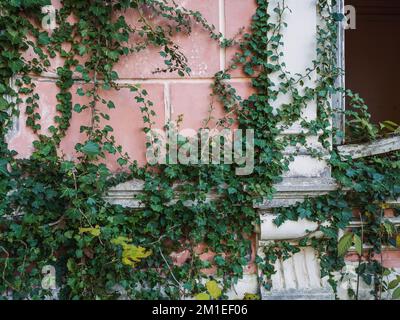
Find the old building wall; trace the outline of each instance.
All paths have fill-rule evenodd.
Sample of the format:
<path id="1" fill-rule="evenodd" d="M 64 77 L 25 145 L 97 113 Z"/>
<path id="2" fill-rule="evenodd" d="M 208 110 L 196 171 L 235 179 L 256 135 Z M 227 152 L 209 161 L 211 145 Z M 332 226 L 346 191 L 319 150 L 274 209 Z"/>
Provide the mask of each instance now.
<path id="1" fill-rule="evenodd" d="M 223 115 L 223 108 L 210 97 L 212 81 L 215 73 L 225 68 L 234 54 L 234 48 L 225 49 L 209 39 L 208 34 L 197 25 L 190 37 L 179 36 L 176 40 L 189 60 L 189 64 L 192 70 L 191 76 L 180 77 L 174 74 L 154 74 L 154 70 L 163 64 L 157 49 L 148 49 L 140 54 L 127 57 L 119 62 L 116 69 L 120 77 L 120 84 L 139 84 L 148 91 L 150 100 L 154 102 L 154 109 L 158 115 L 155 120 L 157 128 L 161 128 L 170 120 L 175 120 L 183 114 L 182 128 L 199 129 L 208 114 L 209 107 L 212 102 L 215 110 L 213 116 L 217 118 Z M 262 255 L 262 249 L 269 241 L 290 240 L 295 241 L 313 230 L 313 224 L 305 220 L 284 224 L 282 228 L 277 228 L 273 223 L 273 208 L 285 206 L 301 201 L 306 197 L 323 194 L 335 189 L 335 184 L 330 175 L 330 169 L 326 161 L 317 159 L 306 153 L 296 156 L 284 178 L 283 182 L 277 186 L 277 194 L 274 200 L 266 202 L 258 207 L 262 222 L 255 241 L 251 261 L 253 262 L 256 250 Z M 245 292 L 259 292 L 261 287 L 262 298 L 293 298 L 333 298 L 333 294 L 319 272 L 318 258 L 312 248 L 305 248 L 291 259 L 277 262 L 277 273 L 273 278 L 272 292 L 265 291 L 258 282 L 258 275 L 253 263 L 247 270 L 245 276 L 231 293 L 232 298 L 241 298 Z M 284 32 L 284 57 L 289 73 L 304 73 L 316 58 L 317 52 L 317 27 L 319 23 L 316 6 L 317 0 L 286 0 L 286 4 L 291 8 L 291 13 L 287 13 L 285 17 L 288 27 Z M 116 108 L 107 112 L 112 116 L 109 123 L 114 129 L 115 137 L 128 153 L 141 164 L 145 164 L 145 136 L 142 131 L 143 125 L 139 108 L 128 88 L 117 91 L 104 91 L 103 96 L 114 101 Z M 217 31 L 229 37 L 235 36 L 242 27 L 248 28 L 256 6 L 255 0 L 180 0 L 181 5 L 200 11 L 211 24 L 215 25 Z M 35 77 L 36 89 L 40 95 L 40 106 L 42 133 L 52 124 L 55 114 L 57 87 L 56 67 L 62 65 L 62 59 L 58 57 L 54 60 L 51 68 L 39 77 Z M 22 112 L 16 126 L 9 138 L 9 147 L 18 151 L 18 157 L 28 157 L 32 151 L 32 142 L 35 138 L 34 134 L 25 124 L 25 116 Z M 79 132 L 79 127 L 90 121 L 89 112 L 73 113 L 70 130 L 60 146 L 67 159 L 73 159 L 77 156 L 73 146 L 84 138 Z M 121 185 L 111 190 L 107 198 L 110 202 L 135 207 L 139 205 L 133 198 L 134 194 L 140 191 L 140 184 L 132 182 Z M 239 70 L 233 72 L 231 83 L 245 99 L 252 93 L 250 79 Z M 317 115 L 316 104 L 313 100 L 304 111 L 304 116 L 309 120 L 315 119 Z M 109 157 L 106 164 L 115 172 L 122 169 L 116 164 L 116 158 Z M 299 124 L 295 124 L 283 134 L 298 134 L 303 131 Z M 281 94 L 275 103 L 276 107 L 287 101 L 288 97 Z M 73 94 L 73 103 L 84 103 L 86 98 Z M 318 148 L 317 136 L 308 136 L 309 142 Z M 308 85 L 312 86 L 316 79 L 316 74 L 312 73 Z M 184 258 L 184 253 L 177 253 L 177 263 Z M 127 15 L 134 24 L 135 18 L 128 11 Z M 73 92 L 82 85 L 78 81 Z M 278 0 L 271 0 L 272 9 Z"/>

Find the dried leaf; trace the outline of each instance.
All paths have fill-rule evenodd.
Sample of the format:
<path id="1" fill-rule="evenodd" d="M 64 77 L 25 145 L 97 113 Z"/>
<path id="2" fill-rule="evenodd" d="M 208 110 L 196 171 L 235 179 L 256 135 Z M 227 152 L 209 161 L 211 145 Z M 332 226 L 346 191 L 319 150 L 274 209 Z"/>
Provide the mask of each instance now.
<path id="1" fill-rule="evenodd" d="M 87 258 L 92 259 L 94 255 L 94 251 L 90 248 L 87 247 L 83 249 L 83 251 L 86 257 L 89 257 Z"/>

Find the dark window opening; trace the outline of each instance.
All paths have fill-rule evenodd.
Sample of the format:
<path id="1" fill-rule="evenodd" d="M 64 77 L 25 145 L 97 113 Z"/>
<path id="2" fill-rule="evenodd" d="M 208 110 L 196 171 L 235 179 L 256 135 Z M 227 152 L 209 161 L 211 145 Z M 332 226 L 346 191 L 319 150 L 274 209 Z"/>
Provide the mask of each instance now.
<path id="1" fill-rule="evenodd" d="M 369 107 L 373 122 L 377 123 L 390 120 L 400 124 L 400 100 L 397 96 L 400 92 L 400 0 L 346 0 L 344 4 L 354 6 L 356 10 L 356 29 L 345 30 L 345 84 L 347 88 L 359 93 Z"/>

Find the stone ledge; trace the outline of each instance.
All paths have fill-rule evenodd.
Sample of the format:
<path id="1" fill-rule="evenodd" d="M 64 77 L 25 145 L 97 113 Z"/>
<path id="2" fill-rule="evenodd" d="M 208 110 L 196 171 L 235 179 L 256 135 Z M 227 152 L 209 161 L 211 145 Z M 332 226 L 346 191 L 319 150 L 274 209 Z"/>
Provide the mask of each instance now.
<path id="1" fill-rule="evenodd" d="M 104 199 L 111 204 L 117 204 L 121 205 L 125 207 L 134 208 L 140 208 L 145 207 L 140 202 L 140 201 L 136 199 L 139 194 L 143 191 L 144 187 L 144 182 L 141 180 L 136 179 L 120 184 L 111 188 L 110 189 Z"/>
<path id="2" fill-rule="evenodd" d="M 255 208 L 262 210 L 266 210 L 274 208 L 287 207 L 302 201 L 307 197 L 314 197 L 326 194 L 337 189 L 337 185 L 334 179 L 328 178 L 286 178 L 280 184 L 275 185 L 276 193 L 272 200 L 266 200 L 261 203 L 255 205 Z"/>
<path id="3" fill-rule="evenodd" d="M 300 219 L 297 221 L 286 221 L 278 227 L 273 221 L 279 216 L 271 214 L 266 214 L 261 216 L 260 235 L 260 239 L 266 241 L 271 240 L 275 241 L 279 240 L 281 241 L 285 240 L 292 241 L 301 239 L 307 236 L 319 238 L 324 235 L 318 231 L 319 226 L 318 223 L 305 219 Z"/>
<path id="4" fill-rule="evenodd" d="M 337 189 L 337 185 L 333 179 L 325 178 L 284 178 L 282 182 L 276 185 L 275 184 L 276 193 L 273 200 L 266 200 L 259 204 L 255 204 L 254 207 L 260 210 L 292 205 L 304 200 L 305 197 L 322 195 Z M 105 197 L 105 200 L 112 204 L 119 204 L 127 207 L 136 208 L 140 208 L 144 206 L 135 198 L 143 191 L 144 183 L 143 181 L 135 179 L 118 185 L 111 188 Z M 216 198 L 216 195 L 210 194 L 209 199 L 211 200 Z"/>
<path id="5" fill-rule="evenodd" d="M 338 146 L 339 153 L 342 160 L 346 161 L 348 157 L 355 159 L 367 157 L 376 155 L 385 154 L 394 151 L 400 150 L 400 136 L 393 136 L 391 137 L 377 140 L 372 142 L 360 144 L 354 144 Z"/>
<path id="6" fill-rule="evenodd" d="M 262 300 L 335 300 L 335 296 L 332 290 L 327 289 L 294 289 L 278 291 L 264 292 L 262 295 Z"/>
<path id="7" fill-rule="evenodd" d="M 275 185 L 276 193 L 272 200 L 266 200 L 253 206 L 260 211 L 261 223 L 257 228 L 256 232 L 260 234 L 260 240 L 294 240 L 303 238 L 306 236 L 320 237 L 323 235 L 318 230 L 318 224 L 306 219 L 301 219 L 297 221 L 287 221 L 278 228 L 273 221 L 277 216 L 272 213 L 272 209 L 282 207 L 287 207 L 303 201 L 308 197 L 314 197 L 326 194 L 337 189 L 337 185 L 334 179 L 326 178 L 284 178 L 282 182 Z M 126 207 L 139 209 L 144 207 L 136 197 L 143 191 L 144 182 L 140 180 L 132 180 L 118 185 L 110 189 L 105 198 L 110 204 L 119 204 Z M 400 223 L 399 218 L 387 218 L 398 226 Z M 391 205 L 399 205 L 400 200 L 387 202 Z M 217 194 L 210 194 L 208 200 L 216 199 Z M 190 206 L 194 202 L 187 202 L 186 205 Z M 357 227 L 356 221 L 352 226 Z M 171 204 L 175 203 L 172 200 Z"/>

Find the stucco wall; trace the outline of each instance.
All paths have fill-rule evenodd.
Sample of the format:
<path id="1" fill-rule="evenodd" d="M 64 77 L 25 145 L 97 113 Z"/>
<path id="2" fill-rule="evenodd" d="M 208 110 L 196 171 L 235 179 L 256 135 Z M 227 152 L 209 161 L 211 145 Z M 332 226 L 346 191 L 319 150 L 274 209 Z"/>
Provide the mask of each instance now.
<path id="1" fill-rule="evenodd" d="M 120 84 L 139 84 L 149 92 L 149 99 L 154 102 L 154 109 L 157 114 L 155 128 L 161 128 L 170 120 L 177 120 L 179 116 L 183 115 L 182 129 L 189 128 L 197 130 L 208 115 L 210 104 L 214 107 L 213 117 L 218 120 L 224 113 L 222 106 L 210 96 L 214 74 L 228 66 L 237 48 L 221 49 L 216 42 L 209 39 L 207 32 L 199 26 L 195 26 L 192 36 L 179 35 L 175 39 L 189 60 L 189 65 L 192 70 L 191 75 L 181 78 L 177 74 L 153 73 L 158 67 L 163 67 L 163 61 L 159 54 L 159 48 L 150 48 L 138 54 L 125 57 L 117 65 L 115 69 L 121 79 Z M 296 1 L 290 0 L 286 2 L 291 8 L 293 13 L 287 15 L 288 29 L 284 32 L 285 40 L 285 60 L 288 70 L 294 73 L 303 73 L 316 57 L 316 35 L 317 17 L 315 4 L 316 0 L 308 0 Z M 117 143 L 121 144 L 131 157 L 141 164 L 145 164 L 145 138 L 142 119 L 138 104 L 134 101 L 134 97 L 128 89 L 100 92 L 101 96 L 115 101 L 116 108 L 108 111 L 111 118 L 107 123 L 113 127 Z M 248 29 L 256 4 L 255 0 L 183 0 L 179 2 L 188 8 L 200 11 L 208 21 L 229 38 L 236 36 L 241 28 Z M 46 133 L 48 127 L 52 125 L 57 103 L 56 95 L 58 91 L 56 69 L 63 64 L 63 59 L 58 57 L 51 60 L 52 66 L 39 77 L 35 77 L 36 91 L 40 94 L 39 106 L 42 129 L 40 133 Z M 79 133 L 80 126 L 90 123 L 90 110 L 88 109 L 78 114 L 74 112 L 69 130 L 66 137 L 61 144 L 60 152 L 64 153 L 68 160 L 77 157 L 74 148 L 75 144 L 84 140 L 84 136 Z M 286 176 L 306 177 L 329 176 L 329 169 L 324 161 L 319 161 L 307 155 L 297 156 Z M 23 111 L 9 140 L 10 146 L 18 152 L 18 157 L 28 157 L 32 151 L 32 142 L 36 137 L 25 124 L 25 116 Z M 239 69 L 232 73 L 230 82 L 244 99 L 252 93 L 250 81 Z M 86 98 L 78 96 L 75 92 L 82 84 L 77 82 L 71 91 L 73 104 L 87 102 Z M 310 120 L 316 117 L 316 104 L 311 102 L 303 113 Z M 116 158 L 108 155 L 107 164 L 113 171 L 122 170 L 116 163 Z M 303 130 L 296 124 L 284 133 L 295 134 Z M 126 15 L 128 21 L 133 25 L 137 18 L 129 10 Z M 288 100 L 286 96 L 280 96 L 275 103 L 276 107 Z M 308 137 L 312 145 L 319 145 L 314 137 Z M 31 58 L 35 55 L 30 51 L 27 58 Z M 59 7 L 58 0 L 53 0 L 54 4 Z M 311 82 L 316 78 L 313 74 Z M 154 19 L 154 23 L 160 20 Z"/>
<path id="2" fill-rule="evenodd" d="M 159 54 L 159 48 L 149 48 L 138 54 L 125 57 L 117 65 L 115 69 L 119 75 L 121 84 L 139 84 L 148 91 L 150 100 L 154 102 L 154 109 L 157 113 L 156 122 L 156 128 L 162 128 L 165 123 L 170 120 L 176 120 L 181 113 L 184 118 L 182 127 L 197 129 L 201 127 L 203 119 L 207 117 L 211 100 L 210 95 L 211 91 L 210 86 L 216 72 L 223 69 L 234 53 L 233 49 L 226 50 L 219 47 L 217 42 L 210 40 L 208 34 L 199 26 L 195 26 L 192 36 L 177 36 L 175 40 L 189 60 L 189 65 L 192 70 L 191 76 L 182 78 L 175 74 L 153 73 L 157 67 L 163 67 L 163 60 Z M 102 96 L 115 102 L 116 108 L 109 112 L 111 119 L 108 123 L 115 129 L 114 133 L 118 143 L 122 144 L 131 157 L 141 164 L 145 164 L 145 136 L 142 131 L 143 123 L 138 104 L 134 100 L 134 96 L 127 88 L 123 90 L 102 92 Z M 217 32 L 221 31 L 229 37 L 234 36 L 240 28 L 248 25 L 255 10 L 255 1 L 231 0 L 183 0 L 179 2 L 188 8 L 200 11 L 208 21 L 216 27 Z M 52 66 L 41 77 L 35 77 L 36 90 L 40 95 L 41 133 L 45 133 L 47 129 L 53 122 L 53 118 L 56 114 L 55 107 L 57 103 L 56 96 L 58 89 L 56 85 L 56 69 L 63 64 L 63 60 L 55 57 L 52 61 Z M 89 110 L 79 113 L 74 113 L 68 134 L 61 145 L 61 149 L 68 159 L 75 157 L 74 147 L 77 142 L 83 141 L 83 136 L 79 134 L 79 127 L 88 123 L 90 118 Z M 18 151 L 20 157 L 27 157 L 32 151 L 32 142 L 35 138 L 34 134 L 25 124 L 25 117 L 22 111 L 18 125 L 10 139 L 10 147 Z M 238 71 L 233 74 L 232 84 L 243 97 L 247 97 L 251 91 L 250 80 Z M 221 105 L 214 103 L 215 111 L 214 118 L 222 117 L 223 111 Z M 127 20 L 134 25 L 137 18 L 129 10 L 126 14 Z M 73 104 L 85 102 L 86 98 L 73 94 Z M 114 170 L 120 169 L 113 159 L 109 158 L 107 164 Z M 70 92 L 74 93 L 81 86 L 78 82 Z M 136 39 L 132 38 L 132 44 Z"/>
<path id="3" fill-rule="evenodd" d="M 139 84 L 148 91 L 156 112 L 156 127 L 161 128 L 170 120 L 176 120 L 181 113 L 184 117 L 182 128 L 199 129 L 207 115 L 211 101 L 210 88 L 215 73 L 225 68 L 234 54 L 235 48 L 223 49 L 210 39 L 205 31 L 197 25 L 190 37 L 180 36 L 175 39 L 189 60 L 192 74 L 183 78 L 173 74 L 153 74 L 154 70 L 163 64 L 156 48 L 151 48 L 142 53 L 124 58 L 118 64 L 116 69 L 121 79 L 120 84 Z M 325 160 L 318 160 L 306 154 L 296 156 L 285 176 L 285 180 L 279 187 L 276 199 L 259 207 L 262 223 L 253 247 L 250 261 L 254 261 L 255 252 L 271 241 L 296 239 L 313 227 L 306 221 L 294 222 L 278 230 L 273 224 L 272 208 L 296 203 L 308 196 L 318 195 L 332 190 L 336 187 L 330 177 L 330 169 Z M 318 259 L 311 248 L 306 248 L 287 262 L 277 261 L 278 274 L 273 278 L 273 293 L 262 291 L 263 298 L 332 298 L 333 296 L 324 279 L 320 277 Z M 318 19 L 315 0 L 285 0 L 292 12 L 284 17 L 289 27 L 284 31 L 285 59 L 288 71 L 295 73 L 304 73 L 316 57 L 316 38 Z M 141 164 L 145 164 L 145 138 L 141 114 L 132 94 L 126 88 L 119 91 L 103 91 L 102 96 L 115 102 L 116 108 L 108 111 L 111 117 L 109 124 L 113 127 L 117 143 L 121 144 L 131 157 Z M 182 5 L 201 11 L 207 20 L 228 37 L 235 36 L 241 27 L 248 28 L 253 13 L 256 7 L 255 0 L 181 0 Z M 57 103 L 56 68 L 64 63 L 61 58 L 54 58 L 50 69 L 39 77 L 35 77 L 36 89 L 40 96 L 40 106 L 42 133 L 53 123 Z M 65 154 L 66 159 L 73 159 L 77 156 L 74 150 L 75 144 L 85 139 L 79 132 L 80 126 L 89 123 L 90 117 L 88 110 L 79 114 L 74 112 L 68 134 L 61 144 L 60 152 Z M 28 157 L 32 151 L 32 141 L 36 138 L 32 132 L 25 124 L 25 116 L 23 111 L 9 140 L 10 147 L 18 151 L 18 157 Z M 138 204 L 133 199 L 133 194 L 141 191 L 135 183 L 127 183 L 112 190 L 108 196 L 108 201 L 134 207 Z M 244 278 L 231 293 L 231 297 L 242 297 L 245 292 L 258 292 L 260 287 L 254 264 L 250 263 Z M 252 91 L 249 79 L 239 70 L 233 72 L 230 82 L 245 99 Z M 317 115 L 315 102 L 310 102 L 303 114 L 309 120 L 314 119 Z M 108 156 L 107 165 L 115 171 L 121 170 L 114 157 Z M 223 108 L 214 101 L 214 119 L 223 116 Z M 304 130 L 295 124 L 284 134 L 297 134 Z M 281 94 L 275 103 L 276 108 L 287 101 L 288 97 Z M 177 265 L 185 258 L 185 252 L 177 252 L 175 257 Z M 73 103 L 84 103 L 86 98 L 73 94 Z M 317 136 L 308 136 L 309 142 L 318 148 Z M 127 12 L 128 20 L 135 24 L 135 16 Z M 311 74 L 311 79 L 308 85 L 312 85 L 316 78 L 316 74 Z M 81 85 L 78 80 L 71 92 L 75 92 Z M 205 259 L 213 258 L 208 255 Z"/>

